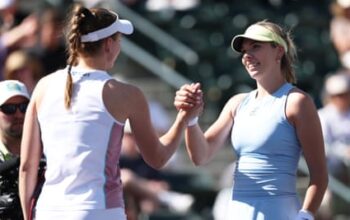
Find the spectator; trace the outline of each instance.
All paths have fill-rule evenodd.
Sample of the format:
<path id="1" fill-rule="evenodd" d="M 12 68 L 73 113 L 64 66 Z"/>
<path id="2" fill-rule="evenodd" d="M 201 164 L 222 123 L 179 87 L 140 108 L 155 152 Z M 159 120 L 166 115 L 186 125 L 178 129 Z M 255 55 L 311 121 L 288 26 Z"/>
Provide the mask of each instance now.
<path id="1" fill-rule="evenodd" d="M 33 14 L 34 15 L 22 16 L 20 12 L 17 9 L 17 4 L 16 0 L 3 0 L 0 4 L 0 60 L 0 80 L 4 79 L 3 73 L 4 63 L 7 57 L 11 52 L 20 48 L 26 47 L 30 47 L 36 38 L 36 32 L 38 27 L 38 23 L 37 16 Z M 17 16 L 20 14 L 21 16 Z"/>
<path id="2" fill-rule="evenodd" d="M 35 45 L 28 50 L 35 55 L 41 60 L 43 66 L 43 70 L 44 76 L 55 71 L 58 69 L 65 67 L 67 58 L 65 42 L 63 36 L 63 25 L 64 17 L 63 10 L 60 10 L 57 8 L 47 6 L 43 11 L 40 18 L 39 32 L 37 41 Z"/>
<path id="3" fill-rule="evenodd" d="M 0 82 L 0 115 L 1 143 L 0 160 L 4 161 L 8 158 L 10 158 L 14 155 L 19 155 L 20 151 L 20 145 L 22 134 L 24 116 L 29 100 L 29 94 L 24 84 L 16 80 L 7 80 Z"/>
<path id="4" fill-rule="evenodd" d="M 11 29 L 21 23 L 21 22 L 27 15 L 20 10 L 18 10 L 18 1 L 16 0 L 2 0 L 0 3 L 0 33 L 6 32 L 7 31 Z"/>
<path id="5" fill-rule="evenodd" d="M 24 116 L 29 100 L 29 95 L 24 84 L 15 80 L 6 80 L 1 82 L 0 83 L 0 159 L 0 166 L 1 170 L 0 175 L 0 219 L 5 220 L 15 219 L 18 220 L 23 219 L 18 194 L 18 170 L 19 162 L 20 146 L 22 135 Z"/>
<path id="6" fill-rule="evenodd" d="M 350 74 L 345 71 L 341 71 L 329 76 L 325 79 L 324 92 L 324 99 L 325 105 L 318 111 L 320 118 L 325 142 L 326 150 L 329 172 L 344 183 L 348 185 L 350 184 L 350 178 L 349 174 L 350 170 L 350 117 Z"/>
<path id="7" fill-rule="evenodd" d="M 26 50 L 18 50 L 11 53 L 6 60 L 4 68 L 4 78 L 7 80 L 11 79 L 14 80 L 18 80 L 26 85 L 28 91 L 30 95 L 40 78 L 43 77 L 43 69 L 41 61 L 34 55 L 29 54 Z"/>
<path id="8" fill-rule="evenodd" d="M 323 92 L 323 100 L 324 106 L 318 110 L 321 122 L 325 144 L 328 168 L 330 174 L 345 185 L 350 186 L 350 132 L 349 128 L 350 124 L 350 77 L 349 70 L 340 70 L 334 74 L 329 75 L 325 80 Z M 332 217 L 340 213 L 346 213 L 348 205 L 343 202 L 336 194 L 335 196 L 329 188 L 327 191 L 321 207 L 320 214 L 322 213 L 322 219 L 332 219 Z"/>

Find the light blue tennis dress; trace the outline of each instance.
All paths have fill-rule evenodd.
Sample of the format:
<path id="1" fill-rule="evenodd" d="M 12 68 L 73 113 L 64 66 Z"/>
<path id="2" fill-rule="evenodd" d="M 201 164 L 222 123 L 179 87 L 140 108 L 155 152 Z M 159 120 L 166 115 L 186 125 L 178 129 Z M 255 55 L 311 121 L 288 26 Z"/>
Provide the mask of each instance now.
<path id="1" fill-rule="evenodd" d="M 290 83 L 286 83 L 274 93 L 259 100 L 256 99 L 257 90 L 253 91 L 248 94 L 237 109 L 234 125 L 232 129 L 231 140 L 238 159 L 235 167 L 233 181 L 232 199 L 227 211 L 227 220 L 294 220 L 300 208 L 300 203 L 296 191 L 296 174 L 298 161 L 301 153 L 301 148 L 294 127 L 288 122 L 285 112 L 286 102 L 289 92 L 293 87 Z"/>

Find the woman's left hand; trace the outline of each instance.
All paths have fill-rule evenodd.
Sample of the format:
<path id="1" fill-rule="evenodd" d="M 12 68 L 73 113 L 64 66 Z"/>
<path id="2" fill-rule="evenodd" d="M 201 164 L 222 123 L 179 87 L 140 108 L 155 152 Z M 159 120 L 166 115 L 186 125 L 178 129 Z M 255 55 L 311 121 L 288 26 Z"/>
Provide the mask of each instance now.
<path id="1" fill-rule="evenodd" d="M 189 110 L 195 107 L 203 104 L 203 95 L 202 91 L 200 87 L 200 83 L 194 83 L 190 84 L 186 84 L 181 87 L 176 93 L 176 95 L 174 99 L 174 105 L 177 110 L 183 109 L 181 110 Z"/>

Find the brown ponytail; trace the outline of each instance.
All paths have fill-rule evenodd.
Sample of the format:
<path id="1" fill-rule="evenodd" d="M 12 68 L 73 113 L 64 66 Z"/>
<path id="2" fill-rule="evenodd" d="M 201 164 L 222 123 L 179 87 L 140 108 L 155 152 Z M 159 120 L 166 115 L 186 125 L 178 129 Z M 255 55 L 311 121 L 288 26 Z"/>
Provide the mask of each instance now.
<path id="1" fill-rule="evenodd" d="M 78 57 L 83 57 L 92 56 L 96 54 L 101 47 L 103 40 L 93 42 L 81 43 L 81 36 L 97 30 L 108 26 L 114 22 L 117 18 L 116 15 L 107 10 L 108 9 L 98 8 L 89 10 L 78 3 L 72 10 L 66 33 L 66 38 L 68 53 L 68 72 L 66 84 L 65 95 L 65 106 L 68 110 L 70 108 L 72 95 L 74 86 L 71 74 L 72 67 L 78 65 Z"/>
<path id="2" fill-rule="evenodd" d="M 67 36 L 68 46 L 68 55 L 69 53 L 68 62 L 68 72 L 66 84 L 65 95 L 65 106 L 68 110 L 69 109 L 71 104 L 71 99 L 73 91 L 73 83 L 71 73 L 72 66 L 78 65 L 77 64 L 77 60 L 79 48 L 80 43 L 81 45 L 81 41 L 80 39 L 82 34 L 80 28 L 80 26 L 87 14 L 92 16 L 90 11 L 80 5 L 75 5 L 77 6 L 73 9 L 70 21 L 70 29 Z"/>

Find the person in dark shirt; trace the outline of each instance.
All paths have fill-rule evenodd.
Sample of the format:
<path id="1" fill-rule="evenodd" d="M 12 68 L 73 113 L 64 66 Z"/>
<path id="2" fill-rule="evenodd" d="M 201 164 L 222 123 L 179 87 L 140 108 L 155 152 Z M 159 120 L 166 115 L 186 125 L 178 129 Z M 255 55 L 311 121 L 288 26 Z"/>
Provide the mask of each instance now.
<path id="1" fill-rule="evenodd" d="M 0 219 L 6 220 L 9 219 L 14 219 L 19 220 L 23 219 L 18 196 L 18 172 L 19 162 L 20 146 L 25 112 L 29 101 L 29 95 L 26 86 L 22 83 L 16 80 L 7 80 L 0 82 Z"/>

